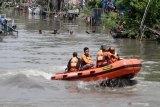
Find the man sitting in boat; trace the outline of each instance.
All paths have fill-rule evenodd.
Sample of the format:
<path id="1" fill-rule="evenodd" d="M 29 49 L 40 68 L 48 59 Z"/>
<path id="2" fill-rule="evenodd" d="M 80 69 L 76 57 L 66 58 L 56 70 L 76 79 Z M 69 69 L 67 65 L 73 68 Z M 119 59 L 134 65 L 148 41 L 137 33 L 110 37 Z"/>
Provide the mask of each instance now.
<path id="1" fill-rule="evenodd" d="M 82 55 L 81 64 L 82 68 L 81 66 L 81 70 L 84 70 L 94 67 L 94 63 L 89 54 L 89 49 L 90 48 L 86 47 L 84 49 L 84 54 Z"/>
<path id="2" fill-rule="evenodd" d="M 69 61 L 67 67 L 68 70 L 66 71 L 71 72 L 78 71 L 80 67 L 80 61 L 81 63 L 80 58 L 77 57 L 77 52 L 73 52 L 73 56 Z"/>
<path id="3" fill-rule="evenodd" d="M 111 47 L 108 49 L 109 52 L 114 55 L 114 57 L 112 59 L 113 63 L 114 62 L 120 59 L 119 56 L 115 50 L 115 48 Z"/>
<path id="4" fill-rule="evenodd" d="M 110 52 L 106 45 L 102 45 L 99 51 L 98 50 L 97 63 L 97 67 L 101 67 L 106 66 L 118 60 L 119 59 L 118 56 L 115 55 Z"/>

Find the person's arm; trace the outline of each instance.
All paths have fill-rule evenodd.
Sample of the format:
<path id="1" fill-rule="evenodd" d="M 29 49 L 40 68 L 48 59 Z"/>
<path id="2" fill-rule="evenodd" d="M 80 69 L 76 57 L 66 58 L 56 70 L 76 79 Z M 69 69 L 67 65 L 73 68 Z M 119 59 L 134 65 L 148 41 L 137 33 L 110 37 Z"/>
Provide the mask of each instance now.
<path id="1" fill-rule="evenodd" d="M 70 66 L 71 60 L 73 58 L 71 58 L 68 63 L 67 65 L 68 71 L 70 71 L 71 65 Z"/>
<path id="2" fill-rule="evenodd" d="M 111 60 L 111 58 L 113 54 L 112 54 L 109 52 L 105 52 L 103 53 L 105 60 Z"/>
<path id="3" fill-rule="evenodd" d="M 113 55 L 109 52 L 105 52 L 102 54 L 106 57 L 109 57 Z"/>
<path id="4" fill-rule="evenodd" d="M 79 58 L 77 58 L 78 60 L 76 67 L 77 70 L 78 68 L 78 71 L 81 65 L 81 59 Z"/>

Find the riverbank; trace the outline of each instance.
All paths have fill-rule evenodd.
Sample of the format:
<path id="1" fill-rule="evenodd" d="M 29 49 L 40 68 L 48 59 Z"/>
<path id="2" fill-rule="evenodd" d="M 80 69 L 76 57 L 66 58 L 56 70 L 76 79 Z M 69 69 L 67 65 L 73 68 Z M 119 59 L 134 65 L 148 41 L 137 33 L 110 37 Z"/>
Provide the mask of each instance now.
<path id="1" fill-rule="evenodd" d="M 117 12 L 109 12 L 111 13 L 107 14 L 106 13 L 101 16 L 101 23 L 102 21 L 101 25 L 105 27 L 102 28 L 106 28 L 110 30 L 110 33 L 113 38 L 124 38 L 137 39 L 137 38 L 139 34 L 139 30 L 137 26 L 137 28 L 130 26 L 130 23 L 123 19 L 124 15 L 125 14 L 121 14 Z M 145 39 L 159 41 L 159 36 L 156 35 L 158 34 L 154 32 L 150 32 L 149 29 L 145 29 L 145 31 L 143 31 L 143 33 L 142 38 Z M 88 16 L 92 16 L 92 10 L 88 8 L 87 10 L 87 8 L 81 11 L 84 13 L 81 13 L 80 18 L 81 20 L 86 21 L 86 20 Z M 85 10 L 86 12 L 83 11 Z"/>
<path id="2" fill-rule="evenodd" d="M 91 9 L 96 7 L 101 8 L 103 8 L 102 24 L 104 24 L 104 26 L 110 28 L 113 33 L 111 34 L 114 34 L 113 37 L 120 38 L 140 38 L 141 41 L 143 36 L 144 39 L 148 39 L 146 36 L 143 31 L 145 26 L 148 26 L 152 28 L 158 27 L 159 29 L 160 17 L 159 13 L 160 1 L 158 0 L 151 1 L 143 0 L 141 1 L 122 1 L 112 2 L 108 1 L 107 4 L 104 0 L 102 3 L 103 4 L 102 6 L 98 5 L 100 3 L 95 1 L 92 3 L 88 3 L 88 5 Z M 124 23 L 122 22 L 125 22 L 125 26 L 121 25 Z M 149 39 L 153 39 L 151 38 L 150 38 Z"/>

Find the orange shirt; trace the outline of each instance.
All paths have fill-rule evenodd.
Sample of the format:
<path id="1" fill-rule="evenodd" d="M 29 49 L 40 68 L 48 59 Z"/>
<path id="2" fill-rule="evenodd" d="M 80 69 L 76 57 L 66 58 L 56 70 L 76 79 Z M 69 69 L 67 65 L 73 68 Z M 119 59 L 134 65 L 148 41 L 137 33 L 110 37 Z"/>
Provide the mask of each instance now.
<path id="1" fill-rule="evenodd" d="M 112 57 L 110 56 L 114 55 L 109 52 L 103 52 L 103 55 L 106 57 Z"/>
<path id="2" fill-rule="evenodd" d="M 82 56 L 82 61 L 83 61 L 87 64 L 93 64 L 93 62 L 89 54 L 87 57 L 84 53 Z"/>
<path id="3" fill-rule="evenodd" d="M 103 52 L 104 56 L 109 58 L 110 59 L 107 59 L 111 61 L 108 61 L 112 63 L 118 60 L 119 58 L 119 57 L 109 52 L 104 52 L 104 54 Z"/>
<path id="4" fill-rule="evenodd" d="M 112 58 L 113 54 L 111 54 L 111 53 L 107 51 L 108 52 L 103 52 L 104 58 L 105 56 L 105 61 L 103 62 L 106 62 L 113 63 Z"/>
<path id="5" fill-rule="evenodd" d="M 97 59 L 97 67 L 99 67 L 105 63 L 112 63 L 118 60 L 120 58 L 118 56 L 114 55 L 108 51 L 104 52 L 101 51 L 103 50 L 99 50 L 98 52 Z"/>

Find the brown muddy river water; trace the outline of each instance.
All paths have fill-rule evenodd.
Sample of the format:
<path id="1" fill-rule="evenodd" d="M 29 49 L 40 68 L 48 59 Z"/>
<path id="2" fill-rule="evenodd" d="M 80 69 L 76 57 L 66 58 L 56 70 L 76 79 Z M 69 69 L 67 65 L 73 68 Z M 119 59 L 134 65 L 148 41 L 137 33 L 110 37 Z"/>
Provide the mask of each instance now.
<path id="1" fill-rule="evenodd" d="M 160 44 L 153 41 L 144 41 L 140 42 L 136 40 L 123 39 L 119 39 L 115 40 L 109 35 L 103 31 L 101 27 L 97 27 L 94 33 L 87 34 L 85 31 L 91 29 L 86 27 L 84 23 L 79 21 L 70 22 L 66 21 L 60 22 L 59 19 L 52 18 L 48 18 L 37 16 L 32 16 L 14 11 L 7 11 L 8 16 L 14 16 L 18 31 L 19 32 L 17 37 L 15 32 L 11 35 L 4 36 L 2 35 L 0 36 L 2 40 L 0 43 L 0 107 L 69 107 L 130 107 L 159 107 L 160 103 L 160 81 Z M 117 51 L 121 57 L 137 58 L 141 59 L 143 65 L 141 70 L 138 74 L 134 79 L 138 82 L 136 85 L 119 88 L 112 88 L 108 87 L 104 88 L 96 87 L 99 82 L 81 82 L 53 81 L 49 79 L 54 73 L 61 72 L 65 69 L 68 61 L 72 57 L 72 52 L 77 51 L 79 58 L 83 52 L 83 48 L 86 46 L 90 48 L 90 54 L 95 62 L 97 52 L 101 44 L 106 44 L 109 46 L 115 47 Z M 51 34 L 54 29 L 58 29 L 59 34 Z M 71 36 L 67 30 L 72 30 L 73 34 Z M 39 34 L 39 29 L 42 29 L 42 34 Z"/>

